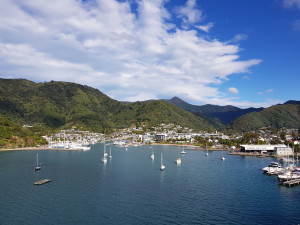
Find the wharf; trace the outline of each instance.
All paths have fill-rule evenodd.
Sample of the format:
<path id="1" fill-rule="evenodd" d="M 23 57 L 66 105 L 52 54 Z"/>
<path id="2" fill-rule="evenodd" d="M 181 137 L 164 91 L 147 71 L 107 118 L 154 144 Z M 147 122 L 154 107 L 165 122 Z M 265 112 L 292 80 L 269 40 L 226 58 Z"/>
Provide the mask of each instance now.
<path id="1" fill-rule="evenodd" d="M 239 152 L 235 151 L 237 152 L 228 152 L 227 154 L 231 155 L 235 155 L 250 156 L 256 156 L 260 157 L 261 156 L 265 156 L 263 154 L 259 153 L 251 153 L 243 152 Z"/>
<path id="2" fill-rule="evenodd" d="M 290 186 L 288 187 L 295 185 L 299 185 L 300 183 L 300 179 L 296 179 L 292 180 L 286 181 L 282 183 L 284 186 Z"/>
<path id="3" fill-rule="evenodd" d="M 35 185 L 40 185 L 53 181 L 50 179 L 45 179 L 38 181 L 32 184 Z"/>

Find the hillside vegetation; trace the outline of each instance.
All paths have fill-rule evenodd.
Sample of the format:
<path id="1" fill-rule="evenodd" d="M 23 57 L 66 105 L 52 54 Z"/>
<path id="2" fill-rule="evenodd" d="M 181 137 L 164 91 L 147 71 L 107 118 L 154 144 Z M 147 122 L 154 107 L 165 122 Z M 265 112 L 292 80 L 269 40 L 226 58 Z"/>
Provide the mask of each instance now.
<path id="1" fill-rule="evenodd" d="M 199 106 L 190 104 L 184 101 L 177 97 L 173 97 L 173 98 L 169 100 L 165 100 L 167 101 L 174 105 L 186 110 L 194 113 L 200 116 L 203 116 L 207 118 L 218 120 L 225 124 L 229 124 L 239 117 L 252 112 L 258 112 L 263 110 L 263 108 L 249 108 L 243 109 L 233 106 L 229 105 L 225 106 L 221 106 L 208 104 Z"/>
<path id="2" fill-rule="evenodd" d="M 32 131 L 30 128 L 24 127 L 21 126 L 5 118 L 1 117 L 0 118 L 0 148 L 4 148 L 25 147 L 32 147 L 40 145 L 46 144 L 46 142 L 42 137 L 41 139 L 41 135 L 44 135 L 44 131 L 39 130 L 35 127 Z"/>
<path id="3" fill-rule="evenodd" d="M 256 112 L 250 113 L 240 117 L 233 122 L 232 128 L 239 131 L 246 131 L 257 130 L 263 128 L 272 128 L 279 129 L 284 127 L 289 128 L 300 129 L 300 104 L 290 104 L 287 102 L 288 104 L 277 105 L 267 108 L 260 112 Z"/>
<path id="4" fill-rule="evenodd" d="M 142 125 L 152 126 L 162 123 L 174 123 L 186 127 L 197 129 L 214 129 L 214 126 L 210 124 L 202 118 L 164 101 L 150 101 L 130 103 L 122 103 L 110 98 L 96 89 L 86 86 L 78 84 L 66 82 L 54 82 L 36 83 L 22 79 L 0 79 L 0 115 L 7 117 L 21 124 L 24 123 L 34 125 L 43 125 L 54 129 L 59 128 L 68 128 L 75 127 L 93 131 L 97 131 L 101 132 L 116 128 L 125 128 L 134 125 Z"/>

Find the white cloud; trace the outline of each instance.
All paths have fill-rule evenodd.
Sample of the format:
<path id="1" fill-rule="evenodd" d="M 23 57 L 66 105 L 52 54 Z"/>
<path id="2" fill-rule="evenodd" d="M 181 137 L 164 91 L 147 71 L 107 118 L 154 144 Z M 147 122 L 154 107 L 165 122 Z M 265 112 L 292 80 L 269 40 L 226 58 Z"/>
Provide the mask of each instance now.
<path id="1" fill-rule="evenodd" d="M 181 18 L 184 24 L 194 24 L 202 20 L 203 18 L 203 12 L 199 9 L 197 7 L 196 0 L 187 0 L 186 4 L 183 6 L 177 7 L 175 11 L 177 14 L 179 18 Z"/>
<path id="2" fill-rule="evenodd" d="M 295 7 L 300 9 L 300 0 L 283 0 L 283 3 L 284 7 L 288 8 Z"/>
<path id="3" fill-rule="evenodd" d="M 239 94 L 239 90 L 238 89 L 234 87 L 230 87 L 229 89 L 228 87 L 228 92 L 232 94 Z"/>
<path id="4" fill-rule="evenodd" d="M 119 2 L 114 0 L 105 1 L 101 0 L 93 1 L 55 0 L 51 1 L 33 0 L 29 1 L 7 0 L 2 0 L 0 11 L 0 64 L 3 76 L 21 77 L 37 81 L 61 80 L 86 84 L 94 87 L 117 100 L 146 100 L 150 98 L 166 98 L 177 96 L 196 102 L 232 103 L 236 105 L 232 99 L 224 99 L 217 86 L 228 80 L 230 75 L 234 74 L 249 73 L 249 68 L 260 63 L 259 59 L 239 60 L 239 46 L 201 37 L 194 29 L 186 30 L 178 27 L 171 21 L 173 10 L 167 10 L 164 6 L 164 0 L 144 0 L 138 1 L 137 12 L 132 12 L 130 1 Z M 183 7 L 178 7 L 177 11 L 185 22 L 191 24 L 202 20 L 202 11 L 197 8 L 196 1 L 189 0 Z"/>
<path id="5" fill-rule="evenodd" d="M 211 22 L 205 25 L 195 25 L 195 27 L 207 33 L 211 30 L 210 29 L 214 26 L 214 23 Z"/>
<path id="6" fill-rule="evenodd" d="M 273 91 L 273 89 L 267 89 L 267 90 L 260 92 L 259 92 L 256 94 L 262 95 L 270 93 L 274 92 Z"/>
<path id="7" fill-rule="evenodd" d="M 248 35 L 246 34 L 236 34 L 232 39 L 227 42 L 228 43 L 234 43 L 242 41 L 248 39 Z"/>

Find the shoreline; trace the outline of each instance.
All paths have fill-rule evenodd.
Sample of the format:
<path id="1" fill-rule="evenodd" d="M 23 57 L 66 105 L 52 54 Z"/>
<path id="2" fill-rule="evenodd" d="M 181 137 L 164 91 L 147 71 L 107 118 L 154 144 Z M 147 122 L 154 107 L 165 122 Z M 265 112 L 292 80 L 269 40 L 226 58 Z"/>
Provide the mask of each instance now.
<path id="1" fill-rule="evenodd" d="M 67 151 L 80 151 L 80 149 L 72 149 L 56 148 L 40 147 L 24 147 L 22 148 L 0 148 L 0 152 L 9 151 L 25 151 L 30 150 L 28 151 L 35 150 L 50 150 Z"/>
<path id="2" fill-rule="evenodd" d="M 160 145 L 173 146 L 185 147 L 189 147 L 184 149 L 186 150 L 201 150 L 205 151 L 203 150 L 214 151 L 230 151 L 230 149 L 222 149 L 208 148 L 204 148 L 196 145 L 186 144 L 179 144 L 163 143 L 157 143 L 153 144 L 148 144 L 149 146 L 154 145 L 152 146 L 156 145 Z"/>

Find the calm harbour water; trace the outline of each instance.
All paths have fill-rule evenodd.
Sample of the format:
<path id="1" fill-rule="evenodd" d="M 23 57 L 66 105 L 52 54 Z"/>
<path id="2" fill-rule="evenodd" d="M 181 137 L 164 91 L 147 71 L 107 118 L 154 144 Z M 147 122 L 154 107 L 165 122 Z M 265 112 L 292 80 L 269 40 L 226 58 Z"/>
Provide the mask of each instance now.
<path id="1" fill-rule="evenodd" d="M 155 154 L 155 161 L 150 160 L 151 150 L 148 146 L 128 147 L 128 151 L 120 147 L 112 146 L 112 157 L 105 165 L 101 161 L 103 150 L 103 144 L 95 144 L 90 151 L 32 151 L 0 152 L 0 225 L 38 224 L 51 225 L 70 224 L 74 225 L 99 224 L 224 224 L 250 225 L 255 224 L 300 224 L 300 186 L 290 187 L 283 187 L 279 185 L 275 176 L 263 175 L 261 169 L 274 159 L 228 155 L 220 151 L 211 152 L 205 157 L 205 151 L 187 150 L 187 154 L 182 155 L 182 164 L 178 166 L 175 162 L 179 147 L 173 146 L 152 146 Z M 37 152 L 43 165 L 42 170 L 34 172 L 35 161 Z M 54 179 L 49 183 L 37 187 L 32 182 L 46 178 Z M 165 171 L 159 171 L 161 151 L 164 156 Z M 223 154 L 227 158 L 223 163 L 220 158 Z"/>

